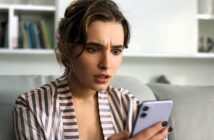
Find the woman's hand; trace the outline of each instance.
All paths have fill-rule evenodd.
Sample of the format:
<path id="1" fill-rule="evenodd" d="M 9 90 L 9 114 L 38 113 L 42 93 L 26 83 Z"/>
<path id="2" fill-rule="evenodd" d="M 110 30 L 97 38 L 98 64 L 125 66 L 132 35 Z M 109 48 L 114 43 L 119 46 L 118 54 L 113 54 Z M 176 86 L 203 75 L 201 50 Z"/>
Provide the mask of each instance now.
<path id="1" fill-rule="evenodd" d="M 163 140 L 167 137 L 168 133 L 167 122 L 162 122 L 164 123 L 158 123 L 151 127 L 147 129 L 146 130 L 139 133 L 131 138 L 129 139 L 132 140 Z"/>
<path id="2" fill-rule="evenodd" d="M 129 137 L 128 133 L 126 132 L 122 132 L 115 134 L 108 138 L 108 140 L 162 140 L 166 138 L 168 134 L 168 130 L 169 131 L 167 127 L 167 123 L 165 122 L 161 123 L 158 123 L 151 127 L 145 130 L 130 138 Z M 170 130 L 172 130 L 171 128 Z"/>

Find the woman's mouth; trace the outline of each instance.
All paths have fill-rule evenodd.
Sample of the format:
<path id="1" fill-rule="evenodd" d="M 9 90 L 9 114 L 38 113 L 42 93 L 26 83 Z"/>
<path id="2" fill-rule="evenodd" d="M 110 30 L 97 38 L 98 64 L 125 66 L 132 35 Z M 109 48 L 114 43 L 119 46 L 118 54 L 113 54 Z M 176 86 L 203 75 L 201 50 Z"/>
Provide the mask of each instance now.
<path id="1" fill-rule="evenodd" d="M 101 74 L 99 75 L 95 75 L 94 78 L 95 82 L 99 84 L 104 84 L 109 82 L 111 78 L 111 76 L 107 74 Z"/>

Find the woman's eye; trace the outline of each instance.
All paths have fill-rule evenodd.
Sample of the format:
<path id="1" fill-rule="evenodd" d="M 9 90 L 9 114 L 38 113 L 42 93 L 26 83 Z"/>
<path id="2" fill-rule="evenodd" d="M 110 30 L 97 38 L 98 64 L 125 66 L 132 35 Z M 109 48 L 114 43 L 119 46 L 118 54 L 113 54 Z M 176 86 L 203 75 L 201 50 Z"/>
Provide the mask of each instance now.
<path id="1" fill-rule="evenodd" d="M 122 51 L 122 49 L 114 48 L 112 51 L 113 54 L 115 55 L 119 55 Z"/>
<path id="2" fill-rule="evenodd" d="M 99 50 L 99 48 L 95 47 L 90 47 L 86 48 L 87 52 L 92 53 L 98 52 Z"/>

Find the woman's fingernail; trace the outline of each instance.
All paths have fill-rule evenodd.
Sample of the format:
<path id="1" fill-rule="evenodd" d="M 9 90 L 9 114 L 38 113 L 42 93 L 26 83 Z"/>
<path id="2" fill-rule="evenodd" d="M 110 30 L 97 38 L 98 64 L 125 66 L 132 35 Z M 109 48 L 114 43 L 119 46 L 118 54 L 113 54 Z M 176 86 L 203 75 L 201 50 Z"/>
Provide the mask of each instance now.
<path id="1" fill-rule="evenodd" d="M 172 126 L 171 128 L 170 126 L 168 129 L 168 132 L 172 132 L 173 130 Z"/>
<path id="2" fill-rule="evenodd" d="M 167 127 L 168 123 L 169 122 L 165 121 L 163 123 L 162 121 L 162 126 L 165 127 Z"/>

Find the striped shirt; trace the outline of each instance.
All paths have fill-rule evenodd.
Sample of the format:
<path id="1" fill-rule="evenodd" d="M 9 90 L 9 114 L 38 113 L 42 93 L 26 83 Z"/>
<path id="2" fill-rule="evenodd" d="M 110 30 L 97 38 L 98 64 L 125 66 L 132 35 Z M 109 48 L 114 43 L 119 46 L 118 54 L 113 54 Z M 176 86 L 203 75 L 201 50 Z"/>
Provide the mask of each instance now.
<path id="1" fill-rule="evenodd" d="M 63 76 L 37 89 L 28 92 L 21 95 L 17 98 L 15 107 L 13 113 L 15 133 L 18 140 L 26 139 L 29 140 L 76 140 L 80 139 L 79 134 L 78 125 L 76 117 L 72 100 L 72 95 L 71 91 L 69 87 L 67 76 Z M 98 91 L 98 105 L 100 121 L 103 135 L 105 139 L 114 134 L 122 131 L 126 131 L 131 133 L 139 102 L 134 96 L 129 93 L 129 91 L 122 88 L 114 88 L 110 85 L 107 91 Z"/>

